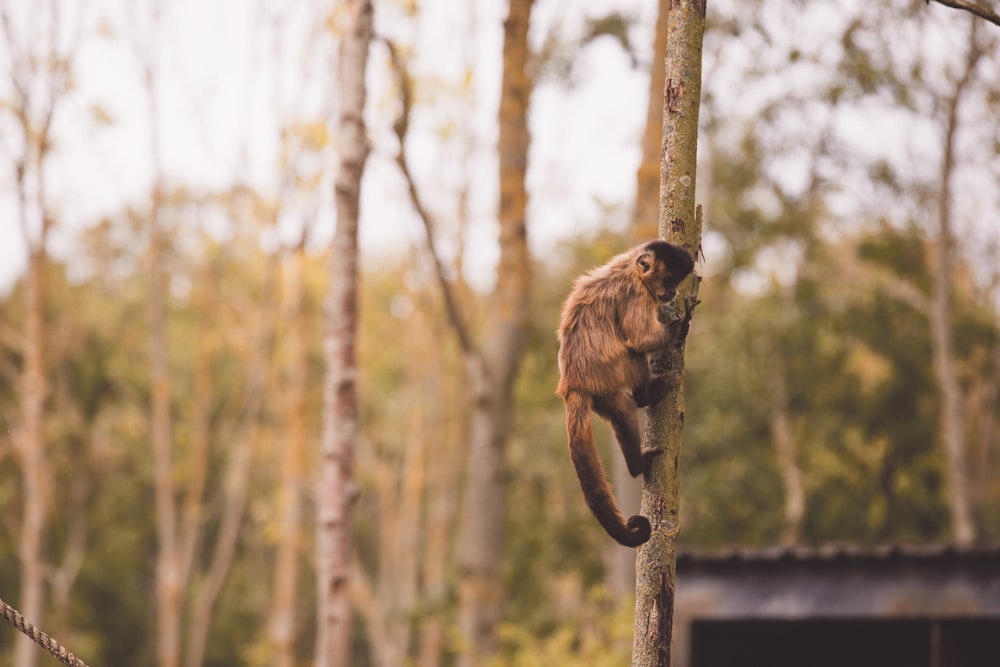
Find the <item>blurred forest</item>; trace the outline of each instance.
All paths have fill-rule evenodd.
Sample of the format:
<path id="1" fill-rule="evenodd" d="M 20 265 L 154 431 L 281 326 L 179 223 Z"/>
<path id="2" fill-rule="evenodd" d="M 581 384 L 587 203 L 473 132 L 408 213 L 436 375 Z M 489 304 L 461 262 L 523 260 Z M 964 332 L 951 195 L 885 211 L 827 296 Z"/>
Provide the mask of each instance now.
<path id="1" fill-rule="evenodd" d="M 183 3 L 1 1 L 0 242 L 12 274 L 0 299 L 0 595 L 93 665 L 157 665 L 156 563 L 170 544 L 179 641 L 186 666 L 310 664 L 315 628 L 314 504 L 323 379 L 323 315 L 333 211 L 335 56 L 342 23 L 336 3 L 260 1 L 240 25 L 261 49 L 253 75 L 268 82 L 239 123 L 197 110 L 226 84 L 227 49 L 211 47 L 212 29 L 226 24 L 226 3 L 206 3 L 208 27 L 194 27 Z M 705 214 L 703 282 L 687 348 L 686 423 L 682 479 L 682 543 L 691 546 L 913 542 L 991 543 L 1000 534 L 1000 29 L 965 12 L 910 0 L 829 3 L 711 0 L 705 42 L 699 193 Z M 376 2 L 366 118 L 373 144 L 361 205 L 362 261 L 358 350 L 360 413 L 354 534 L 355 665 L 453 665 L 462 643 L 456 620 L 462 576 L 456 539 L 464 504 L 473 392 L 409 186 L 419 194 L 445 278 L 476 340 L 487 339 L 498 260 L 497 105 L 505 8 L 476 1 L 455 14 L 464 28 L 444 37 L 440 12 L 425 2 Z M 566 450 L 562 403 L 555 394 L 557 312 L 575 276 L 652 233 L 636 187 L 657 7 L 648 0 L 609 14 L 604 3 L 536 0 L 528 37 L 529 129 L 526 226 L 532 252 L 527 334 L 513 390 L 502 473 L 505 501 L 499 665 L 622 664 L 631 653 L 631 601 L 619 567 L 632 553 L 611 543 L 584 505 Z M 125 54 L 132 82 L 127 94 L 95 79 L 90 48 Z M 0 663 L 28 666 L 51 660 L 34 647 L 22 654 L 11 628 L 0 630 Z M 233 133 L 239 146 L 232 167 L 206 175 L 202 163 Z M 386 39 L 411 77 L 409 135 L 399 129 L 401 84 Z M 180 65 L 187 26 L 208 36 L 197 60 Z M 191 87 L 168 83 L 170 69 L 207 70 Z M 602 89 L 611 78 L 630 82 L 631 98 Z M 614 444 L 604 425 L 598 431 L 611 470 Z M 398 166 L 401 136 L 411 159 L 406 175 Z M 122 127 L 123 148 L 99 143 Z M 123 187 L 116 199 L 103 181 L 134 182 Z"/>

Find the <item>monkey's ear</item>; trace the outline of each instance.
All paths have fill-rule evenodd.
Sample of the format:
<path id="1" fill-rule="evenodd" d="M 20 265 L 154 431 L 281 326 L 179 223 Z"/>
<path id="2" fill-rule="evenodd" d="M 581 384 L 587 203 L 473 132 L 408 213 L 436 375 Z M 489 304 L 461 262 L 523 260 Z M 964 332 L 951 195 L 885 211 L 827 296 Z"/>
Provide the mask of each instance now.
<path id="1" fill-rule="evenodd" d="M 650 272 L 654 262 L 653 253 L 649 250 L 645 250 L 636 258 L 636 264 L 642 274 L 646 274 Z"/>

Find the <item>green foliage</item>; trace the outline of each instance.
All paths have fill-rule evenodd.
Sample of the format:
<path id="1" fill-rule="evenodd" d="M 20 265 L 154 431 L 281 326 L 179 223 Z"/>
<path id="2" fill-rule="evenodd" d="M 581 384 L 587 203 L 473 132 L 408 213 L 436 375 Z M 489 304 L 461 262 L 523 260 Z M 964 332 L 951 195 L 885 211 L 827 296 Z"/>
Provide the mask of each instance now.
<path id="1" fill-rule="evenodd" d="M 614 603 L 599 586 L 591 589 L 584 599 L 567 600 L 573 607 L 567 606 L 557 624 L 551 631 L 543 633 L 532 632 L 521 623 L 510 623 L 501 628 L 501 639 L 505 647 L 501 656 L 491 663 L 497 667 L 541 667 L 550 665 L 583 664 L 599 667 L 627 664 L 631 657 L 634 602 L 631 596 Z"/>

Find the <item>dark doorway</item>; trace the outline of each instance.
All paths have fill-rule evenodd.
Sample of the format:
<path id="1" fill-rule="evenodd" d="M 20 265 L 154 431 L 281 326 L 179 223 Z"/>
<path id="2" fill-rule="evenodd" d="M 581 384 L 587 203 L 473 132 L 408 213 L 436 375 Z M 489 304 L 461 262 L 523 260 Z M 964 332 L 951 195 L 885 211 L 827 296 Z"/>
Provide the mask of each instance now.
<path id="1" fill-rule="evenodd" d="M 697 621 L 692 624 L 691 667 L 917 667 L 995 667 L 1000 664 L 1000 619 L 950 620 L 922 619 L 890 620 L 865 619 L 795 620 L 754 620 Z"/>

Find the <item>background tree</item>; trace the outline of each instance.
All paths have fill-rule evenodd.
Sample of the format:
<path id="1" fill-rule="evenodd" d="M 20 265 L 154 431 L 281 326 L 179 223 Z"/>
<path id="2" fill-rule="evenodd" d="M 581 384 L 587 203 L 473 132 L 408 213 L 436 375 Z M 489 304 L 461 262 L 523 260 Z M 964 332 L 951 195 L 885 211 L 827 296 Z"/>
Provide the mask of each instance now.
<path id="1" fill-rule="evenodd" d="M 364 118 L 366 91 L 365 78 L 369 47 L 373 32 L 373 6 L 368 0 L 360 0 L 347 6 L 347 22 L 340 49 L 338 82 L 342 97 L 338 123 L 340 164 L 335 183 L 337 222 L 330 263 L 330 282 L 326 305 L 324 408 L 317 496 L 317 561 L 318 607 L 316 661 L 317 667 L 334 667 L 350 664 L 352 606 L 350 592 L 352 563 L 351 532 L 352 506 L 355 499 L 354 454 L 358 430 L 356 387 L 356 347 L 358 283 L 358 226 L 362 177 L 369 150 Z"/>
<path id="2" fill-rule="evenodd" d="M 46 461 L 50 454 L 47 412 L 51 387 L 47 374 L 46 279 L 51 231 L 56 222 L 48 192 L 53 119 L 72 89 L 72 60 L 79 43 L 80 12 L 71 10 L 65 17 L 63 3 L 53 2 L 30 17 L 7 1 L 0 6 L 11 97 L 2 106 L 13 122 L 5 125 L 13 131 L 11 151 L 16 223 L 28 260 L 22 297 L 24 301 L 23 328 L 19 334 L 21 361 L 16 380 L 19 397 L 18 417 L 11 420 L 14 449 L 20 470 L 21 514 L 17 539 L 21 612 L 36 624 L 45 623 L 46 575 L 53 556 L 46 544 L 54 498 L 52 469 Z M 30 667 L 38 664 L 38 650 L 28 637 L 19 637 L 13 662 Z M 75 576 L 62 576 L 60 595 L 65 598 Z"/>

